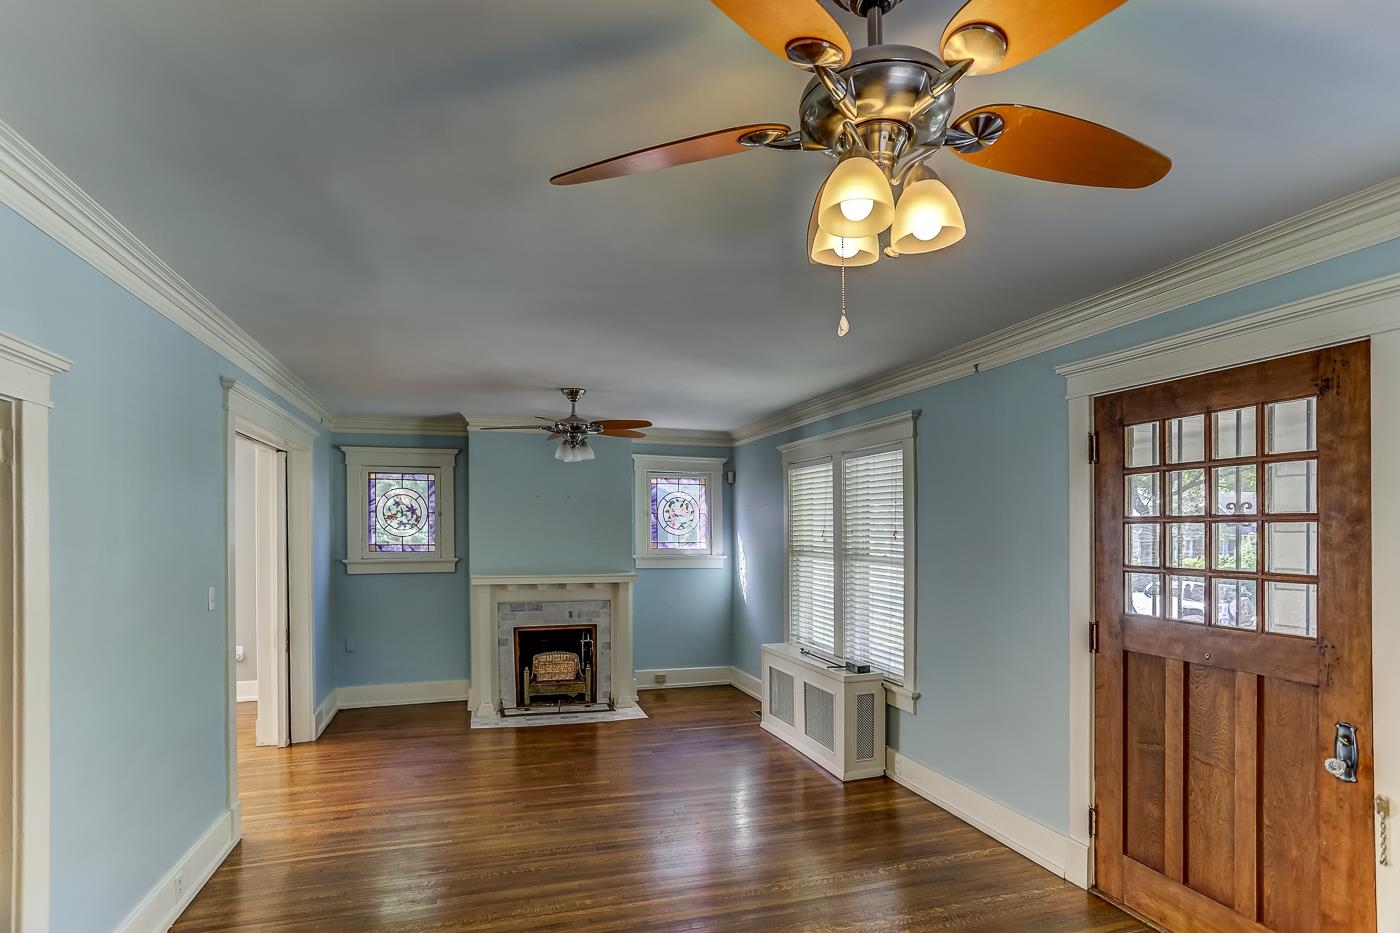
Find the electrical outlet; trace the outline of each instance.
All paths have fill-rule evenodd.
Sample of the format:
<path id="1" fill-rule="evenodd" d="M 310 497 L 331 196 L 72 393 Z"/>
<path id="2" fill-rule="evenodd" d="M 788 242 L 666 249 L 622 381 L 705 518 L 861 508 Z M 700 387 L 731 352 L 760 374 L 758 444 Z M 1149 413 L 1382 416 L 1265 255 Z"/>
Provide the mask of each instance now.
<path id="1" fill-rule="evenodd" d="M 246 658 L 244 645 L 236 645 L 235 650 L 235 660 L 238 662 L 243 662 Z"/>
<path id="2" fill-rule="evenodd" d="M 667 684 L 667 674 L 663 673 L 654 674 L 654 684 Z"/>
<path id="3" fill-rule="evenodd" d="M 895 762 L 894 773 L 898 776 L 902 776 L 903 771 L 903 767 L 902 762 L 897 756 Z"/>
<path id="4" fill-rule="evenodd" d="M 175 893 L 177 902 L 183 898 L 183 873 L 177 873 L 175 877 Z"/>
<path id="5" fill-rule="evenodd" d="M 208 611 L 213 612 L 216 608 L 216 592 L 215 587 L 211 586 L 208 589 Z"/>

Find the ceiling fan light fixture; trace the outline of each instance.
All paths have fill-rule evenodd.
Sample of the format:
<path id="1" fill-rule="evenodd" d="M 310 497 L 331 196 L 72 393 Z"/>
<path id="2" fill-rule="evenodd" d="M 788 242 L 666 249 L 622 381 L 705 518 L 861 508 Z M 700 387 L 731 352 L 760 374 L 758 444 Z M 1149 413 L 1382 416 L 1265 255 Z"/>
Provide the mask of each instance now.
<path id="1" fill-rule="evenodd" d="M 874 235 L 860 238 L 848 238 L 836 237 L 817 228 L 809 248 L 809 257 L 813 263 L 831 266 L 851 268 L 873 264 L 878 260 L 880 251 L 878 237 Z"/>
<path id="2" fill-rule="evenodd" d="M 846 156 L 835 168 L 823 186 L 817 212 L 817 220 L 821 230 L 833 236 L 854 239 L 875 236 L 889 228 L 895 209 L 893 194 L 884 173 L 874 161 L 865 155 L 856 153 Z"/>
<path id="3" fill-rule="evenodd" d="M 921 169 L 906 181 L 894 217 L 891 233 L 891 246 L 901 254 L 927 253 L 953 245 L 965 237 L 966 227 L 961 210 L 951 191 L 931 170 Z"/>

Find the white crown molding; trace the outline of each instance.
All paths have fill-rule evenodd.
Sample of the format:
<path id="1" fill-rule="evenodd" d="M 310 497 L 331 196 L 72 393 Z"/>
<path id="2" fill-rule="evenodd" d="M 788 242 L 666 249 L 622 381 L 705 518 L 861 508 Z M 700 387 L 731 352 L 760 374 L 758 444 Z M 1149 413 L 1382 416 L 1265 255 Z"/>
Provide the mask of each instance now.
<path id="1" fill-rule="evenodd" d="M 802 403 L 776 412 L 734 432 L 735 443 L 743 443 L 1029 357 L 1111 329 L 1362 249 L 1400 236 L 1400 176 L 1324 205 L 1301 213 L 1174 264 L 1133 281 L 958 346 L 918 363 L 892 370 L 871 379 L 824 393 Z"/>
<path id="2" fill-rule="evenodd" d="M 334 433 L 379 434 L 464 437 L 467 432 L 467 423 L 463 416 L 457 415 L 415 417 L 410 416 L 346 415 L 337 415 L 329 426 Z"/>
<path id="3" fill-rule="evenodd" d="M 72 361 L 8 333 L 0 332 L 0 359 L 23 366 L 44 376 L 49 376 L 70 371 Z"/>
<path id="4" fill-rule="evenodd" d="M 165 263 L 138 238 L 4 122 L 0 120 L 0 201 L 126 290 L 322 424 L 331 420 L 330 409 L 314 395 L 308 385 Z"/>
<path id="5" fill-rule="evenodd" d="M 1400 330 L 1400 273 L 1376 278 L 1130 348 L 1055 367 L 1056 373 L 1066 378 L 1067 399 L 1083 398 L 1235 366 L 1248 361 L 1260 361 Z"/>

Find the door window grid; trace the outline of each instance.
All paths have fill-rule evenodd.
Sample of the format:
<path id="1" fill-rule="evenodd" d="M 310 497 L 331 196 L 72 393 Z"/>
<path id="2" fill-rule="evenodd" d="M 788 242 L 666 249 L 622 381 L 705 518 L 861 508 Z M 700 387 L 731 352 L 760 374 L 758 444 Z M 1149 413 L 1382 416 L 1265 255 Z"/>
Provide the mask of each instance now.
<path id="1" fill-rule="evenodd" d="M 1316 398 L 1274 401 L 1220 411 L 1197 412 L 1124 427 L 1125 492 L 1123 573 L 1125 613 L 1153 619 L 1202 625 L 1237 631 L 1315 638 L 1317 625 L 1317 523 Z"/>

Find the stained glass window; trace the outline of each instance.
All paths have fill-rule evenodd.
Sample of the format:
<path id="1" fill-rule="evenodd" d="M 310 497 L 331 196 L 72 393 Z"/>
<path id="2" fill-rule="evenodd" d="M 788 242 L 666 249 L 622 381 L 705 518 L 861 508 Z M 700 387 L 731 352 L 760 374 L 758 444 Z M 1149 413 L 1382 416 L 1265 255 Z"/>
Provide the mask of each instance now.
<path id="1" fill-rule="evenodd" d="M 648 474 L 650 501 L 650 543 L 653 550 L 702 552 L 709 553 L 711 548 L 710 535 L 708 480 L 705 475 L 678 475 Z"/>
<path id="2" fill-rule="evenodd" d="M 387 472 L 370 470 L 367 479 L 368 549 L 373 552 L 435 552 L 437 548 L 437 492 L 435 475 L 424 472 Z"/>

